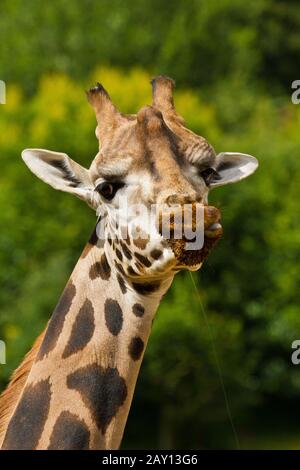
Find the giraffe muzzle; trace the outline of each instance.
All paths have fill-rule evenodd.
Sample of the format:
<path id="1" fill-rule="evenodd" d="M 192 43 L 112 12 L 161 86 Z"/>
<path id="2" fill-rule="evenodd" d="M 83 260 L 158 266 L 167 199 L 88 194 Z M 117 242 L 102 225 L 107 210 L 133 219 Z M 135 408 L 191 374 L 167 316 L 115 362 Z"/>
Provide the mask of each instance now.
<path id="1" fill-rule="evenodd" d="M 186 208 L 181 207 L 169 212 L 169 229 L 170 236 L 165 238 L 167 243 L 171 248 L 180 267 L 185 267 L 190 268 L 201 264 L 208 256 L 211 250 L 223 234 L 223 230 L 220 222 L 221 216 L 219 210 L 213 206 L 202 206 L 202 217 L 200 221 L 197 217 L 196 204 L 191 204 L 187 210 L 190 211 L 188 222 L 183 224 L 182 229 L 182 236 L 178 237 L 180 230 L 176 230 L 176 221 L 185 220 L 185 214 L 183 213 Z M 201 245 L 198 249 L 193 248 L 193 243 L 196 239 L 187 238 L 185 234 L 197 232 L 199 229 L 202 236 L 202 241 Z M 164 216 L 159 218 L 159 229 L 161 234 L 164 235 L 163 226 Z M 173 235 L 177 232 L 177 238 Z"/>

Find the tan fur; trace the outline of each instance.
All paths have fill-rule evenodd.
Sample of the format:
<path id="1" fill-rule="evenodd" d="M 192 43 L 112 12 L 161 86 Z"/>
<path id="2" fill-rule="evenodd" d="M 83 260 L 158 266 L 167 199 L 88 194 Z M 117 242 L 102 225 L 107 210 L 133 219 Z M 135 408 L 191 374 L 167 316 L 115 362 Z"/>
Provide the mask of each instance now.
<path id="1" fill-rule="evenodd" d="M 36 357 L 38 351 L 43 340 L 46 328 L 35 341 L 32 347 L 25 356 L 19 367 L 15 370 L 7 387 L 0 397 L 0 448 L 9 422 L 9 420 L 13 413 L 26 382 L 28 376 Z"/>

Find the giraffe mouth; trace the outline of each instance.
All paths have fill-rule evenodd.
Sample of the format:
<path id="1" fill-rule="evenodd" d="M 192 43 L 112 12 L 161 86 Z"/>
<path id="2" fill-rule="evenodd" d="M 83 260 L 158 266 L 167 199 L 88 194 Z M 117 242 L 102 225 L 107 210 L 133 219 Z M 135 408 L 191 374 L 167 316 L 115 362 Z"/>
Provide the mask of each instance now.
<path id="1" fill-rule="evenodd" d="M 193 243 L 194 240 L 188 240 L 183 236 L 179 240 L 172 237 L 166 239 L 174 254 L 179 268 L 197 269 L 209 255 L 213 248 L 222 236 L 223 232 L 222 226 L 220 222 L 220 211 L 216 208 L 212 206 L 204 206 L 204 225 L 201 229 L 204 231 L 201 246 L 197 249 L 189 249 L 187 243 Z M 194 219 L 191 228 L 195 231 Z M 173 233 L 174 226 L 171 225 L 171 233 Z"/>

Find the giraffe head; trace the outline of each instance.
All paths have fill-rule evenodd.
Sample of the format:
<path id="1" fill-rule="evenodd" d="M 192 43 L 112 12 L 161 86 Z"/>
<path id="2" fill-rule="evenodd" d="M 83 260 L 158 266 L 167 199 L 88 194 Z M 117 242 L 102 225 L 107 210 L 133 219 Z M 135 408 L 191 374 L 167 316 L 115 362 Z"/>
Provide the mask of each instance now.
<path id="1" fill-rule="evenodd" d="M 238 181 L 248 176 L 256 170 L 258 163 L 254 157 L 239 153 L 221 153 L 217 155 L 211 145 L 202 137 L 195 134 L 184 126 L 184 121 L 176 112 L 173 101 L 174 81 L 162 75 L 152 80 L 153 96 L 153 105 L 144 107 L 135 115 L 125 115 L 117 110 L 103 86 L 99 84 L 89 90 L 87 96 L 95 111 L 97 121 L 96 134 L 99 141 L 99 151 L 87 170 L 64 154 L 40 149 L 28 149 L 23 151 L 22 156 L 26 164 L 36 175 L 56 189 L 72 193 L 84 200 L 99 214 L 98 237 L 103 239 L 109 258 L 122 273 L 134 278 L 145 278 L 160 277 L 183 268 L 194 270 L 199 268 L 212 247 L 222 234 L 219 209 L 208 205 L 208 193 L 211 188 Z M 196 233 L 200 233 L 200 244 L 196 237 Z"/>

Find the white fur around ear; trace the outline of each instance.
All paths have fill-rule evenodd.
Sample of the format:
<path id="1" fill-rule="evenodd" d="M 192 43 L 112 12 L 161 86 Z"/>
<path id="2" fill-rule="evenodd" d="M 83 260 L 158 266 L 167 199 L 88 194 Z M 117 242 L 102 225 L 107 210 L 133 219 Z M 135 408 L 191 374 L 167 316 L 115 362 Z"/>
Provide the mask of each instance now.
<path id="1" fill-rule="evenodd" d="M 256 158 L 250 155 L 246 154 L 230 152 L 224 152 L 217 155 L 216 159 L 215 168 L 218 174 L 210 183 L 210 187 L 215 187 L 220 186 L 231 183 L 237 182 L 249 176 L 254 173 L 258 166 L 258 162 Z"/>
<path id="2" fill-rule="evenodd" d="M 22 152 L 22 158 L 31 171 L 42 180 L 56 189 L 74 194 L 78 197 L 85 200 L 89 205 L 94 205 L 93 200 L 94 187 L 90 179 L 89 171 L 71 159 L 67 154 L 41 149 L 27 149 Z"/>

